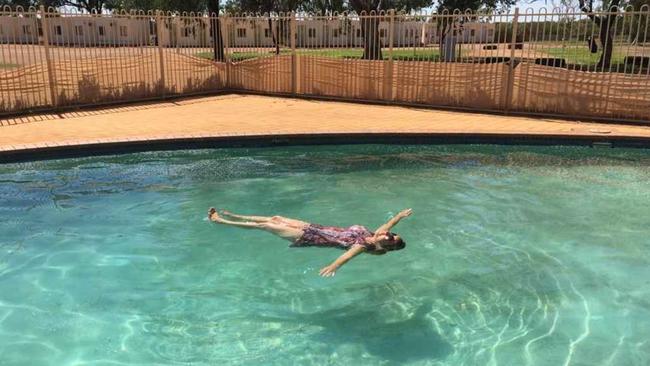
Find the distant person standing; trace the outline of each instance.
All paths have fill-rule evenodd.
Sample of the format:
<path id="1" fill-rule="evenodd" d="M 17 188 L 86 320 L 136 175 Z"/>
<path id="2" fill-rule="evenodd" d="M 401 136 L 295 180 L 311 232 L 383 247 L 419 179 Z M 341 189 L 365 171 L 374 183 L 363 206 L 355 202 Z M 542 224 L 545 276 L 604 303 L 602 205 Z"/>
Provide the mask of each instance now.
<path id="1" fill-rule="evenodd" d="M 588 37 L 587 39 L 588 45 L 590 49 L 590 53 L 594 54 L 598 52 L 598 47 L 597 43 L 595 39 L 591 37 Z"/>
<path id="2" fill-rule="evenodd" d="M 446 62 L 451 62 L 455 61 L 455 53 L 457 41 L 456 36 L 456 30 L 453 30 L 445 37 L 443 45 L 443 60 Z"/>

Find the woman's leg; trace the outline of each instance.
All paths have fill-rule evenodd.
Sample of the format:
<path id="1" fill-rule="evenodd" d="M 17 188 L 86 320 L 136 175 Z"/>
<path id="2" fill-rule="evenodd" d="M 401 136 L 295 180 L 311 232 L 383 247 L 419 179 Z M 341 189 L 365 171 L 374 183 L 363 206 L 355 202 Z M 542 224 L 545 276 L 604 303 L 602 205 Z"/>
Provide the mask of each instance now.
<path id="1" fill-rule="evenodd" d="M 270 222 L 237 222 L 223 219 L 219 216 L 214 208 L 210 208 L 208 217 L 212 222 L 245 228 L 258 229 L 264 230 L 291 241 L 294 241 L 298 239 L 303 235 L 303 229 L 280 223 Z"/>
<path id="2" fill-rule="evenodd" d="M 309 223 L 300 220 L 288 218 L 280 216 L 274 216 L 270 217 L 266 216 L 248 216 L 235 214 L 224 210 L 223 213 L 225 215 L 236 219 L 241 220 L 256 222 L 273 222 L 282 224 L 282 223 L 299 228 L 303 228 L 309 225 Z"/>
<path id="3" fill-rule="evenodd" d="M 275 216 L 274 215 L 273 220 L 274 221 L 302 229 L 310 225 L 308 222 L 305 222 L 300 220 L 279 216 Z"/>
<path id="4" fill-rule="evenodd" d="M 225 210 L 224 209 L 223 214 L 223 215 L 240 220 L 250 221 L 255 222 L 265 222 L 269 221 L 273 218 L 272 217 L 262 216 L 250 216 L 238 215 Z"/>

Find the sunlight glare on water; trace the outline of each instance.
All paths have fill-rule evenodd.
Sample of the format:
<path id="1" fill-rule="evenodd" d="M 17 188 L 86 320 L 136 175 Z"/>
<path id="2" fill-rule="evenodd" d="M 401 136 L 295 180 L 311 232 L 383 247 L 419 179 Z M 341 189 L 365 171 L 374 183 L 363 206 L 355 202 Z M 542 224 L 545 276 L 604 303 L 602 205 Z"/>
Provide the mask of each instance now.
<path id="1" fill-rule="evenodd" d="M 160 152 L 0 165 L 0 365 L 142 365 L 146 364 L 247 365 L 646 365 L 650 364 L 650 265 L 648 221 L 650 207 L 650 152 L 641 150 L 483 146 L 385 146 L 370 145 Z M 213 225 L 204 218 L 210 205 L 244 214 L 289 216 L 327 225 L 364 225 L 374 229 L 403 208 L 412 207 L 415 213 L 394 229 L 407 241 L 407 249 L 382 256 L 361 255 L 342 268 L 333 279 L 319 278 L 317 272 L 343 252 L 335 249 L 289 248 L 288 243 L 267 233 Z"/>

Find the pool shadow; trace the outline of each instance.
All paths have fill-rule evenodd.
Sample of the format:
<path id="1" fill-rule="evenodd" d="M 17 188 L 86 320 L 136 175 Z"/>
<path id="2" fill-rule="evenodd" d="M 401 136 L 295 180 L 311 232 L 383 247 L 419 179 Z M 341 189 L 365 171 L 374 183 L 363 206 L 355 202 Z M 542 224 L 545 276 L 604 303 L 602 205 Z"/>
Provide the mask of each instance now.
<path id="1" fill-rule="evenodd" d="M 390 362 L 399 364 L 412 361 L 423 360 L 438 360 L 443 359 L 453 352 L 453 346 L 434 331 L 432 321 L 425 316 L 431 307 L 428 303 L 419 307 L 413 316 L 406 320 L 395 322 L 386 322 L 385 317 L 378 309 L 364 309 L 357 306 L 351 306 L 315 313 L 298 315 L 290 320 L 323 328 L 319 332 L 310 336 L 314 342 L 323 343 L 333 346 L 339 346 L 345 344 L 361 344 L 371 355 Z"/>

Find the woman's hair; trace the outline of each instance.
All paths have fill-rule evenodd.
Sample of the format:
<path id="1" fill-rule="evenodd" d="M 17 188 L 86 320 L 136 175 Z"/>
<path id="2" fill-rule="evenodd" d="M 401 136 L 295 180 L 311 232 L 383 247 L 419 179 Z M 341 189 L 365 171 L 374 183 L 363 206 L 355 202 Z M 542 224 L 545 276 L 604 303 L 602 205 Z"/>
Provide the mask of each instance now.
<path id="1" fill-rule="evenodd" d="M 388 250 L 399 250 L 404 249 L 406 245 L 402 238 L 396 238 L 397 234 L 388 231 L 387 235 L 390 241 L 390 245 L 384 245 L 384 248 Z"/>

